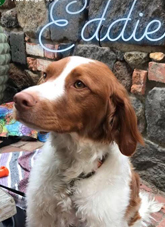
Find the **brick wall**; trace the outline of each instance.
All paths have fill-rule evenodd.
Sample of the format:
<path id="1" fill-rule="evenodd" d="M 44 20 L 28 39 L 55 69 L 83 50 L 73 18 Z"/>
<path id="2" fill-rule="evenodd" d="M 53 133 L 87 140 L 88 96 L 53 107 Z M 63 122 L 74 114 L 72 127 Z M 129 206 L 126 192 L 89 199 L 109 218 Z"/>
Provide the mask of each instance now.
<path id="1" fill-rule="evenodd" d="M 13 80 L 19 90 L 32 85 L 38 80 L 36 79 L 34 83 L 34 78 L 38 78 L 50 62 L 55 61 L 67 56 L 76 55 L 87 57 L 99 60 L 108 65 L 130 94 L 130 98 L 137 114 L 139 128 L 145 139 L 146 147 L 138 147 L 137 151 L 132 160 L 137 170 L 144 179 L 154 184 L 160 189 L 165 191 L 165 167 L 164 163 L 165 151 L 165 55 L 164 40 L 155 44 L 144 40 L 137 44 L 131 41 L 129 43 L 119 42 L 101 42 L 101 48 L 99 42 L 85 42 L 81 40 L 80 33 L 82 27 L 86 21 L 98 16 L 102 11 L 106 1 L 100 0 L 90 0 L 84 12 L 78 15 L 69 17 L 69 25 L 64 29 L 51 25 L 44 33 L 44 45 L 50 49 L 62 50 L 75 42 L 75 48 L 69 51 L 62 53 L 53 53 L 46 51 L 39 45 L 38 36 L 41 29 L 50 20 L 49 15 L 50 9 L 53 3 L 42 1 L 35 2 L 29 1 L 17 1 L 14 3 L 9 0 L 6 0 L 5 5 L 0 9 L 1 17 L 1 24 L 5 29 L 10 41 L 12 59 L 12 63 L 10 79 Z M 147 25 L 147 21 L 151 18 L 160 18 L 160 20 L 165 21 L 165 10 L 161 0 L 151 2 L 148 0 L 144 1 L 139 1 L 136 9 L 139 12 L 146 10 L 147 15 L 139 29 L 139 34 L 142 34 L 143 30 Z M 109 21 L 113 18 L 118 18 L 128 9 L 130 1 L 120 0 L 113 1 L 113 12 L 107 11 L 107 17 Z M 69 1 L 67 0 L 61 0 L 60 4 L 54 13 L 60 18 L 65 18 L 66 13 L 64 10 Z M 18 86 L 19 82 L 15 79 L 16 72 L 21 78 L 26 77 Z M 90 27 L 87 35 L 92 34 L 94 28 Z M 132 21 L 137 20 L 137 16 L 134 12 Z M 76 7 L 82 7 L 82 1 L 80 1 Z M 33 80 L 31 82 L 27 81 L 27 76 Z M 10 90 L 14 88 L 9 84 Z M 148 6 L 152 4 L 153 8 Z"/>

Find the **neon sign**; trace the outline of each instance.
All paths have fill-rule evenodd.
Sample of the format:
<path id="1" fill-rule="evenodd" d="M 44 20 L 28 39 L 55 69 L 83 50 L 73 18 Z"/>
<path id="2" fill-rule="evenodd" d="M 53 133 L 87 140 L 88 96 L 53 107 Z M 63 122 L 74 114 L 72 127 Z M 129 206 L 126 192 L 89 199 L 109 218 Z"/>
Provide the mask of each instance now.
<path id="1" fill-rule="evenodd" d="M 131 16 L 134 10 L 137 0 L 134 0 L 127 17 L 121 18 L 116 20 L 112 23 L 111 23 L 107 29 L 106 34 L 101 38 L 99 38 L 99 32 L 102 25 L 106 20 L 106 17 L 107 11 L 110 6 L 111 0 L 108 0 L 101 17 L 95 18 L 88 21 L 83 27 L 81 31 L 81 39 L 87 42 L 94 40 L 94 39 L 98 41 L 105 41 L 107 40 L 111 42 L 122 40 L 126 42 L 133 40 L 136 42 L 139 42 L 145 39 L 151 42 L 156 42 L 161 40 L 165 37 L 165 33 L 159 37 L 155 38 L 151 37 L 157 32 L 161 29 L 162 25 L 161 21 L 156 19 L 149 22 L 145 29 L 144 33 L 141 37 L 137 38 L 137 33 L 140 26 L 140 19 L 137 20 L 135 26 L 134 24 L 134 29 L 130 37 L 125 37 L 126 29 L 128 24 L 131 19 L 132 21 Z M 61 50 L 54 50 L 50 49 L 45 46 L 44 45 L 42 41 L 42 35 L 46 28 L 47 29 L 50 25 L 55 25 L 62 28 L 62 27 L 66 27 L 69 23 L 69 21 L 65 19 L 55 19 L 53 16 L 53 11 L 56 5 L 59 1 L 60 0 L 55 0 L 50 10 L 50 14 L 51 22 L 50 22 L 44 26 L 40 32 L 39 37 L 39 42 L 42 47 L 46 50 L 50 52 L 58 53 L 59 52 L 64 52 L 71 49 L 76 45 L 74 44 L 73 44 L 66 48 Z M 68 3 L 65 9 L 67 14 L 74 15 L 82 13 L 86 8 L 88 3 L 88 0 L 84 0 L 84 4 L 83 4 L 82 8 L 75 12 L 71 11 L 71 7 L 72 5 L 77 3 L 79 1 L 77 0 L 73 0 L 72 2 Z M 112 37 L 112 30 L 114 26 L 122 22 L 124 23 L 122 28 L 120 34 L 117 35 L 117 37 Z M 96 30 L 89 36 L 91 37 L 85 37 L 86 31 L 91 24 L 98 22 Z M 145 15 L 143 13 L 139 13 L 139 18 L 141 18 Z M 154 30 L 150 30 L 152 26 L 154 26 Z"/>

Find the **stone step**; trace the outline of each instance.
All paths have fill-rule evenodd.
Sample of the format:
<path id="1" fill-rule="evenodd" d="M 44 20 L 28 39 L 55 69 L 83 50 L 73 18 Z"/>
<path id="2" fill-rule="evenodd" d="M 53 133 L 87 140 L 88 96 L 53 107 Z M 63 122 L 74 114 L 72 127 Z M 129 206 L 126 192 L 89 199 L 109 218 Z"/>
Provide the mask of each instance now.
<path id="1" fill-rule="evenodd" d="M 16 207 L 14 199 L 7 193 L 2 189 L 0 187 L 0 222 L 9 218 L 16 214 Z"/>

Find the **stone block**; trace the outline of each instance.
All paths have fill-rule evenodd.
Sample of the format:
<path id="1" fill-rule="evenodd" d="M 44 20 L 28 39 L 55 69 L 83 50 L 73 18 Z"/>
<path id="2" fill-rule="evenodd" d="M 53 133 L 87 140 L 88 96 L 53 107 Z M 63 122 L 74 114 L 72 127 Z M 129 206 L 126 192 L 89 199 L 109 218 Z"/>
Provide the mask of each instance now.
<path id="1" fill-rule="evenodd" d="M 73 54 L 74 49 L 74 48 L 61 53 L 57 53 L 57 58 L 60 59 L 70 56 Z M 66 43 L 62 43 L 58 45 L 56 45 L 57 50 L 61 50 L 66 49 L 73 44 L 69 43 L 68 44 Z"/>
<path id="2" fill-rule="evenodd" d="M 66 7 L 70 1 L 71 0 L 60 0 L 56 7 L 54 7 L 53 14 L 54 18 L 60 19 L 63 18 L 69 22 L 67 26 L 61 27 L 57 26 L 54 24 L 50 26 L 51 35 L 51 39 L 54 41 L 68 40 L 71 41 L 76 42 L 80 37 L 80 31 L 84 22 L 85 22 L 84 13 L 76 14 L 73 15 L 66 13 Z M 83 7 L 82 2 L 83 1 L 77 1 L 76 4 L 72 4 L 72 7 L 70 7 L 73 13 L 79 10 Z M 51 8 L 53 3 L 52 2 L 49 6 L 49 13 Z"/>
<path id="3" fill-rule="evenodd" d="M 143 65 L 149 62 L 149 57 L 148 53 L 136 51 L 132 51 L 134 52 L 126 52 L 124 55 L 124 57 L 125 61 L 129 64 L 132 69 L 139 68 L 143 67 Z"/>
<path id="4" fill-rule="evenodd" d="M 20 91 L 26 88 L 34 85 L 34 83 L 31 77 L 27 74 L 26 74 L 24 70 L 23 70 L 19 67 L 12 63 L 10 65 L 9 76 L 9 78 L 12 82 L 14 87 L 19 89 L 17 90 Z"/>
<path id="5" fill-rule="evenodd" d="M 128 96 L 130 97 L 130 100 L 133 107 L 135 111 L 137 118 L 138 128 L 141 133 L 143 133 L 145 129 L 146 125 L 145 116 L 144 106 L 142 102 L 136 97 L 133 95 Z"/>
<path id="6" fill-rule="evenodd" d="M 148 138 L 154 142 L 163 145 L 161 146 L 165 146 L 165 88 L 154 87 L 148 94 L 146 100 L 146 109 L 145 113 L 147 122 L 147 134 Z"/>
<path id="7" fill-rule="evenodd" d="M 165 182 L 165 164 L 164 166 L 165 160 L 165 148 L 161 147 L 158 145 L 148 140 L 145 140 L 145 146 L 143 147 L 139 145 L 136 152 L 135 153 L 132 158 L 132 161 L 136 171 L 138 171 L 138 172 L 142 178 L 143 179 L 150 183 L 154 184 L 156 187 L 165 192 L 165 186 L 164 188 Z"/>
<path id="8" fill-rule="evenodd" d="M 118 61 L 124 61 L 124 52 L 121 51 L 116 49 L 113 49 L 113 50 L 116 55 Z"/>
<path id="9" fill-rule="evenodd" d="M 26 43 L 26 53 L 29 55 L 37 56 L 42 57 L 44 57 L 44 51 L 42 47 L 41 48 L 40 44 L 30 43 Z"/>
<path id="10" fill-rule="evenodd" d="M 148 79 L 152 81 L 161 82 L 161 83 L 165 83 L 165 64 L 161 63 L 151 62 L 150 61 L 149 66 Z"/>
<path id="11" fill-rule="evenodd" d="M 136 38 L 141 38 L 143 35 L 145 30 L 151 21 L 157 19 L 162 23 L 161 27 L 158 31 L 151 35 L 148 36 L 153 39 L 158 39 L 164 34 L 165 30 L 165 22 L 164 24 L 165 18 L 164 1 L 160 0 L 155 1 L 145 0 L 140 0 L 142 1 L 137 1 L 130 16 L 130 20 L 127 24 L 124 34 L 124 38 L 130 38 L 134 30 L 138 20 L 139 20 L 139 25 L 135 33 Z M 112 23 L 118 19 L 125 18 L 127 17 L 129 13 L 134 1 L 130 0 L 111 0 L 110 5 L 109 5 L 105 16 L 106 20 L 102 23 L 104 26 L 101 32 L 101 37 L 105 36 L 109 27 Z M 90 0 L 89 9 L 89 20 L 96 18 L 101 17 L 108 1 L 106 0 Z M 155 42 L 155 41 L 152 42 L 145 38 L 137 42 L 132 39 L 126 42 L 121 39 L 119 41 L 121 42 L 134 44 L 160 45 L 164 46 L 165 42 L 165 37 L 159 41 Z M 110 35 L 112 38 L 116 38 L 121 32 L 124 26 L 124 22 L 118 22 L 112 27 L 112 31 Z M 89 33 L 91 37 L 97 29 L 98 23 L 94 22 L 88 28 Z M 150 27 L 149 31 L 155 31 L 158 26 L 158 23 L 151 23 L 149 29 Z"/>
<path id="12" fill-rule="evenodd" d="M 29 36 L 32 38 L 38 38 L 38 35 L 42 27 L 47 23 L 48 23 L 48 10 L 46 6 L 46 1 L 31 1 L 24 0 L 20 1 L 16 1 L 17 12 L 17 16 L 20 27 L 22 27 L 24 32 Z M 45 33 L 42 35 L 46 38 L 50 38 L 50 36 L 49 29 L 47 29 Z"/>
<path id="13" fill-rule="evenodd" d="M 32 79 L 32 80 L 35 86 L 37 84 L 40 78 L 40 76 L 39 75 L 34 73 L 29 70 L 25 70 L 25 74 Z"/>
<path id="14" fill-rule="evenodd" d="M 11 32 L 10 35 L 10 39 L 11 51 L 12 61 L 18 63 L 22 64 L 26 64 L 26 52 L 25 43 L 24 36 L 25 38 L 24 32 Z"/>
<path id="15" fill-rule="evenodd" d="M 1 24 L 5 27 L 9 28 L 13 28 L 18 27 L 17 13 L 16 8 L 12 8 L 14 9 L 11 9 L 2 13 L 1 18 Z"/>
<path id="16" fill-rule="evenodd" d="M 127 63 L 119 61 L 117 61 L 114 66 L 114 70 L 113 71 L 115 75 L 117 78 L 126 89 L 127 91 L 131 91 L 130 90 L 132 83 L 132 70 L 127 64 Z"/>
<path id="17" fill-rule="evenodd" d="M 77 56 L 81 56 L 84 57 L 89 58 L 100 61 L 108 65 L 111 70 L 113 69 L 115 61 L 116 61 L 116 56 L 114 52 L 109 49 L 111 48 L 105 47 L 101 47 L 94 45 L 85 45 L 79 44 L 81 45 L 77 45 L 73 53 L 73 55 Z"/>
<path id="18" fill-rule="evenodd" d="M 131 93 L 139 95 L 145 95 L 146 86 L 147 76 L 148 72 L 144 70 L 141 70 L 135 69 L 133 73 L 132 80 L 132 82 Z"/>
<path id="19" fill-rule="evenodd" d="M 158 62 L 162 61 L 165 57 L 165 54 L 161 52 L 153 52 L 155 53 L 150 53 L 150 58 L 154 61 Z"/>

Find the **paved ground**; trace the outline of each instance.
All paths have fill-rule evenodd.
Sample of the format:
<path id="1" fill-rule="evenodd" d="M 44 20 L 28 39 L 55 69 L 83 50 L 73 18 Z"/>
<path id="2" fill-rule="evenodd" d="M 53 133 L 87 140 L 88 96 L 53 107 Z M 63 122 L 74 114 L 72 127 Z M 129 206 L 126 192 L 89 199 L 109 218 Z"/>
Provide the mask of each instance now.
<path id="1" fill-rule="evenodd" d="M 141 181 L 141 189 L 145 190 L 146 191 L 152 195 L 155 196 L 156 200 L 162 203 L 164 203 L 164 205 L 161 211 L 160 212 L 153 215 L 152 227 L 165 227 L 165 194 L 163 193 L 153 186 L 148 184 L 147 182 Z M 43 143 L 42 143 L 38 141 L 28 142 L 30 141 L 20 141 L 16 143 L 11 145 L 0 149 L 0 152 L 12 152 L 19 151 L 32 151 L 38 148 L 42 147 Z"/>
<path id="2" fill-rule="evenodd" d="M 0 147 L 0 152 L 6 152 L 4 153 L 9 152 L 24 151 L 33 151 L 38 148 L 42 147 L 43 143 L 39 141 L 19 141 L 19 142 L 12 144 L 12 145 L 1 148 Z"/>

